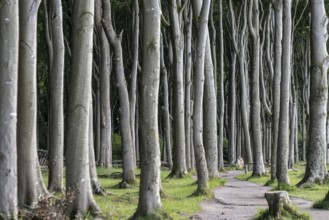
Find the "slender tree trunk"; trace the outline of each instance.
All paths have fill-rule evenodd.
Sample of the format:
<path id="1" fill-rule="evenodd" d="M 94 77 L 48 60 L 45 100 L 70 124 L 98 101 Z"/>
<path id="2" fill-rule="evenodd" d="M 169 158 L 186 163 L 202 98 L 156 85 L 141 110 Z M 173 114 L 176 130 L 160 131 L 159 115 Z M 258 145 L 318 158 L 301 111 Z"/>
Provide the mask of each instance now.
<path id="1" fill-rule="evenodd" d="M 70 80 L 70 86 L 68 106 L 68 114 L 66 148 L 67 165 L 66 166 L 66 181 L 67 191 L 73 193 L 74 197 L 72 202 L 68 208 L 68 212 L 71 218 L 77 216 L 84 218 L 88 211 L 96 213 L 100 211 L 93 197 L 90 178 L 89 143 L 90 110 L 91 96 L 92 91 L 91 89 L 92 67 L 93 45 L 94 7 L 94 0 L 88 1 L 74 1 L 73 8 L 73 30 L 72 66 L 72 72 Z"/>
<path id="2" fill-rule="evenodd" d="M 49 125 L 49 174 L 48 187 L 49 191 L 56 191 L 61 192 L 64 190 L 63 181 L 63 168 L 64 134 L 64 84 L 64 51 L 65 53 L 62 20 L 62 5 L 60 0 L 52 0 L 48 2 L 50 3 L 49 13 L 51 32 L 52 56 L 50 72 L 49 76 L 50 84 L 49 88 L 50 94 L 50 101 L 49 110 L 50 114 Z"/>
<path id="3" fill-rule="evenodd" d="M 19 50 L 19 55 L 18 106 L 17 140 L 17 148 L 18 155 L 17 159 L 18 163 L 18 206 L 23 207 L 29 206 L 32 207 L 38 202 L 39 197 L 48 194 L 43 182 L 37 155 L 37 103 L 36 60 L 37 28 L 37 14 L 40 3 L 40 0 L 20 0 L 19 3 L 20 35 L 19 39 L 20 43 Z"/>
<path id="4" fill-rule="evenodd" d="M 152 219 L 160 219 L 161 217 L 157 216 L 157 212 L 161 209 L 160 190 L 161 181 L 160 176 L 160 149 L 159 142 L 158 119 L 158 99 L 160 75 L 160 32 L 160 17 L 161 19 L 160 5 L 160 1 L 149 1 L 143 0 L 143 26 L 144 30 L 143 39 L 143 57 L 142 72 L 140 84 L 140 107 L 141 111 L 139 116 L 141 121 L 140 128 L 141 146 L 140 144 L 141 162 L 141 171 L 139 201 L 137 210 L 132 218 L 133 219 L 138 219 L 141 217 Z"/>
<path id="5" fill-rule="evenodd" d="M 259 19 L 259 0 L 251 0 L 250 3 L 249 14 L 248 18 L 249 28 L 252 38 L 252 80 L 251 84 L 252 88 L 251 103 L 251 124 L 253 147 L 253 157 L 254 161 L 253 166 L 253 176 L 259 176 L 264 175 L 265 171 L 262 152 L 261 139 L 262 141 L 261 134 L 261 129 L 260 106 L 260 99 L 259 84 L 260 86 L 259 77 L 260 52 Z"/>
<path id="6" fill-rule="evenodd" d="M 280 106 L 280 92 L 281 72 L 281 68 L 282 46 L 281 42 L 282 40 L 282 0 L 276 0 L 272 2 L 274 8 L 275 24 L 275 32 L 274 55 L 275 53 L 274 60 L 274 67 L 273 90 L 273 101 L 272 114 L 273 112 L 272 119 L 272 137 L 271 158 L 271 179 L 273 182 L 276 178 L 277 162 L 277 157 L 278 135 L 279 128 Z"/>
<path id="7" fill-rule="evenodd" d="M 164 115 L 165 127 L 165 132 L 166 148 L 166 152 L 168 164 L 169 169 L 172 169 L 173 165 L 172 154 L 171 135 L 171 129 L 169 107 L 169 94 L 168 81 L 167 70 L 165 66 L 164 60 L 163 47 L 163 42 L 162 40 L 161 53 L 161 58 L 160 62 L 162 77 L 163 84 L 164 98 L 163 103 L 164 101 L 164 109 L 165 117 Z"/>
<path id="8" fill-rule="evenodd" d="M 326 129 L 327 107 L 328 92 L 327 77 L 327 72 L 329 64 L 329 58 L 326 46 L 328 35 L 327 28 L 328 22 L 328 18 L 325 11 L 324 0 L 310 1 L 311 11 L 311 64 L 310 87 L 310 112 L 309 137 L 307 155 L 307 161 L 305 175 L 298 186 L 315 182 L 322 182 L 326 178 L 328 174 L 326 169 L 325 158 L 326 153 L 325 152 L 327 146 L 326 139 Z"/>
<path id="9" fill-rule="evenodd" d="M 121 44 L 122 40 L 122 32 L 118 35 L 115 33 L 112 22 L 111 13 L 111 5 L 109 0 L 102 0 L 103 12 L 103 26 L 107 37 L 114 51 L 115 71 L 119 93 L 120 107 L 120 130 L 122 139 L 123 157 L 123 177 L 122 181 L 129 184 L 133 184 L 135 181 L 135 175 L 134 170 L 135 166 L 134 161 L 134 144 L 132 141 L 131 135 L 130 114 L 129 99 L 127 87 L 124 72 L 123 57 L 123 53 Z"/>
<path id="10" fill-rule="evenodd" d="M 189 7 L 189 8 L 185 14 L 185 29 L 186 27 L 185 36 L 185 125 L 186 147 L 186 159 L 187 169 L 189 172 L 192 168 L 191 155 L 191 151 L 193 151 L 192 145 L 191 142 L 191 105 L 192 107 L 191 101 L 192 71 L 192 22 L 193 16 L 191 7 Z"/>
<path id="11" fill-rule="evenodd" d="M 185 120 L 184 105 L 184 77 L 183 70 L 184 64 L 183 60 L 184 44 L 184 37 L 183 33 L 182 26 L 179 16 L 180 16 L 179 12 L 181 5 L 176 3 L 181 1 L 170 0 L 169 5 L 169 13 L 171 25 L 170 24 L 171 30 L 171 38 L 173 50 L 173 73 L 174 77 L 173 84 L 173 138 L 174 155 L 173 162 L 173 168 L 170 176 L 175 177 L 180 177 L 184 176 L 187 172 L 186 163 L 186 152 L 185 125 L 184 118 Z"/>
<path id="12" fill-rule="evenodd" d="M 0 64 L 0 91 L 0 121 L 2 122 L 0 128 L 0 153 L 1 157 L 0 164 L 0 218 L 5 220 L 13 219 L 17 219 L 17 148 L 16 133 L 17 115 L 17 111 L 18 59 L 19 26 L 18 19 L 19 21 L 18 0 L 13 0 L 8 2 L 0 7 Z"/>
<path id="13" fill-rule="evenodd" d="M 207 38 L 207 29 L 208 21 L 210 4 L 210 0 L 203 0 L 202 8 L 199 19 L 197 36 L 197 44 L 196 49 L 197 53 L 195 63 L 195 83 L 194 94 L 193 117 L 193 133 L 194 147 L 198 182 L 197 180 L 198 187 L 195 193 L 196 195 L 208 193 L 209 186 L 208 185 L 208 173 L 206 160 L 205 155 L 203 142 L 202 109 L 203 98 L 204 82 L 204 74 L 205 50 Z M 194 13 L 196 13 L 198 9 L 197 6 L 197 1 L 193 1 L 193 5 Z"/>
<path id="14" fill-rule="evenodd" d="M 140 14 L 138 0 L 134 0 L 133 3 L 133 14 L 134 18 L 133 29 L 133 61 L 131 74 L 130 93 L 130 116 L 131 134 L 133 146 L 137 145 L 136 138 L 136 128 L 135 124 L 136 118 L 136 108 L 137 86 L 137 80 L 138 66 L 139 44 L 139 19 L 139 12 Z M 136 152 L 135 148 L 133 148 L 134 152 L 134 163 L 137 167 L 136 160 Z"/>
<path id="15" fill-rule="evenodd" d="M 223 11 L 222 0 L 219 0 L 219 78 L 220 76 L 219 89 L 220 92 L 219 97 L 220 102 L 219 110 L 220 108 L 219 117 L 219 126 L 218 131 L 219 129 L 218 146 L 218 168 L 223 170 L 224 166 L 223 146 L 223 142 L 224 118 L 225 103 L 224 94 L 224 42 L 224 36 L 223 31 L 224 33 L 223 22 Z M 235 74 L 232 74 L 232 78 L 231 79 L 233 84 L 235 85 Z M 232 93 L 232 100 L 234 97 L 234 103 L 232 103 L 232 107 L 234 104 L 234 108 L 235 108 L 235 90 L 233 95 Z M 235 109 L 231 109 L 235 112 Z M 233 147 L 235 143 L 234 141 L 233 145 Z"/>

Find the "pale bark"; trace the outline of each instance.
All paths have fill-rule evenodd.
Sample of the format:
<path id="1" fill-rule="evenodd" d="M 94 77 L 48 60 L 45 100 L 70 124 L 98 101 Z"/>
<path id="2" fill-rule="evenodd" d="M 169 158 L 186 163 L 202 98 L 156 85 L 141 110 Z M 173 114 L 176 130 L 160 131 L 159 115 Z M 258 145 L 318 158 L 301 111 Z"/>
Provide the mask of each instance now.
<path id="1" fill-rule="evenodd" d="M 191 99 L 192 74 L 192 32 L 193 16 L 191 6 L 187 11 L 186 9 L 185 18 L 185 72 L 185 125 L 186 147 L 186 159 L 187 169 L 189 172 L 192 168 L 192 162 L 191 151 L 193 151 L 191 140 L 192 139 L 191 134 L 191 106 L 192 108 Z"/>
<path id="2" fill-rule="evenodd" d="M 219 170 L 224 168 L 223 147 L 223 141 L 224 119 L 225 102 L 224 97 L 224 45 L 224 36 L 223 31 L 224 33 L 223 24 L 223 11 L 222 0 L 219 0 L 219 75 L 220 79 L 219 84 L 219 92 L 220 90 L 219 96 L 220 104 L 219 109 L 220 107 L 219 118 L 219 126 L 218 131 L 219 129 L 218 148 L 218 166 Z M 234 86 L 235 84 L 235 74 L 232 74 L 232 82 Z M 234 95 L 232 93 L 232 99 L 234 96 L 234 100 L 235 100 L 235 92 L 234 90 Z M 235 131 L 234 129 L 233 129 L 230 134 L 230 135 L 236 132 Z M 235 101 L 231 105 L 235 107 Z M 233 121 L 235 121 L 235 117 L 234 116 Z M 234 141 L 233 145 L 234 147 L 235 143 Z M 234 113 L 235 115 L 235 111 L 234 109 Z"/>
<path id="3" fill-rule="evenodd" d="M 326 168 L 325 159 L 327 143 L 326 142 L 326 129 L 327 107 L 328 92 L 327 77 L 327 72 L 329 64 L 329 58 L 326 46 L 328 35 L 327 27 L 328 23 L 328 18 L 325 11 L 324 0 L 310 1 L 311 9 L 311 64 L 310 87 L 310 113 L 309 136 L 307 154 L 307 161 L 305 175 L 301 182 L 297 184 L 300 185 L 316 182 L 322 182 L 328 175 Z"/>
<path id="4" fill-rule="evenodd" d="M 277 157 L 278 135 L 279 128 L 280 106 L 280 93 L 281 71 L 282 45 L 281 43 L 282 39 L 282 0 L 276 0 L 272 2 L 274 10 L 275 21 L 274 54 L 274 74 L 272 88 L 273 86 L 273 99 L 272 104 L 273 102 L 272 113 L 273 113 L 272 118 L 272 137 L 271 158 L 271 179 L 273 182 L 276 178 L 277 162 Z"/>
<path id="5" fill-rule="evenodd" d="M 49 56 L 52 58 L 50 68 L 49 80 L 50 86 L 49 85 L 50 98 L 49 111 L 50 115 L 49 122 L 49 176 L 48 187 L 49 191 L 57 191 L 61 192 L 64 190 L 63 181 L 63 168 L 64 134 L 64 60 L 64 54 L 65 50 L 64 45 L 63 29 L 62 20 L 63 22 L 62 13 L 62 5 L 60 0 L 51 0 L 49 3 L 49 26 L 51 31 L 49 31 L 51 47 L 49 53 L 53 53 Z"/>
<path id="6" fill-rule="evenodd" d="M 43 182 L 37 155 L 37 97 L 36 66 L 37 22 L 37 14 L 40 3 L 40 0 L 19 0 L 19 17 L 20 25 L 19 38 L 20 42 L 19 49 L 19 55 L 18 106 L 17 140 L 18 179 L 18 204 L 20 207 L 33 206 L 38 202 L 39 197 L 48 194 Z"/>
<path id="7" fill-rule="evenodd" d="M 261 137 L 261 129 L 260 106 L 260 93 L 259 88 L 260 84 L 259 79 L 260 49 L 260 42 L 259 29 L 260 31 L 259 22 L 259 0 L 251 0 L 249 5 L 249 9 L 248 24 L 252 39 L 252 80 L 251 84 L 252 88 L 251 101 L 251 124 L 253 147 L 253 176 L 257 176 L 262 175 L 265 173 L 262 150 Z"/>
<path id="8" fill-rule="evenodd" d="M 136 130 L 139 129 L 135 126 L 136 114 L 136 108 L 137 86 L 137 80 L 138 66 L 139 44 L 139 13 L 140 13 L 138 0 L 134 0 L 133 3 L 133 55 L 133 59 L 131 75 L 130 90 L 130 96 L 129 94 L 130 100 L 130 119 L 131 133 L 131 137 L 133 145 L 134 146 L 137 144 L 136 139 Z M 135 147 L 133 148 L 134 154 L 134 163 L 137 167 L 136 160 L 136 151 Z"/>
<path id="9" fill-rule="evenodd" d="M 207 193 L 208 187 L 208 173 L 203 142 L 202 104 L 203 102 L 204 78 L 205 78 L 204 73 L 205 52 L 208 30 L 208 20 L 210 4 L 210 0 L 204 0 L 202 6 L 198 24 L 197 40 L 195 64 L 194 68 L 195 74 L 194 102 L 193 109 L 193 135 L 195 156 L 198 182 L 197 180 L 198 187 L 196 193 L 197 195 Z M 197 1 L 193 1 L 193 7 L 194 13 L 198 13 L 198 8 L 196 7 L 198 3 Z"/>
<path id="10" fill-rule="evenodd" d="M 143 58 L 142 71 L 140 85 L 140 115 L 139 115 L 141 123 L 140 135 L 141 171 L 139 201 L 137 210 L 132 219 L 138 219 L 141 217 L 145 217 L 151 219 L 160 219 L 160 218 L 156 213 L 161 209 L 160 190 L 161 181 L 160 176 L 160 149 L 159 142 L 158 119 L 158 99 L 160 76 L 160 33 L 161 35 L 160 26 L 161 15 L 160 10 L 160 1 L 149 1 L 143 0 L 143 23 L 144 33 L 149 33 L 143 35 Z"/>
<path id="11" fill-rule="evenodd" d="M 0 6 L 0 71 L 0 119 L 1 123 L 0 132 L 0 153 L 1 157 L 0 164 L 0 219 L 17 219 L 17 147 L 16 134 L 17 114 L 17 106 L 18 54 L 19 31 L 18 14 L 18 0 L 13 0 L 4 5 Z"/>
<path id="12" fill-rule="evenodd" d="M 170 0 L 169 4 L 170 30 L 172 44 L 173 54 L 173 147 L 174 153 L 173 164 L 173 168 L 170 176 L 176 177 L 180 177 L 184 176 L 187 172 L 186 163 L 186 152 L 185 126 L 184 95 L 184 77 L 183 70 L 184 64 L 183 60 L 184 44 L 184 37 L 182 27 L 182 22 L 180 18 L 182 12 L 180 2 L 175 0 Z"/>
<path id="13" fill-rule="evenodd" d="M 283 24 L 282 53 L 282 57 L 281 64 L 282 72 L 280 90 L 280 109 L 279 126 L 278 137 L 277 160 L 277 168 L 276 175 L 278 180 L 278 184 L 290 184 L 288 173 L 288 166 L 289 144 L 289 101 L 290 89 L 291 67 L 290 65 L 291 61 L 291 0 L 283 0 Z"/>
<path id="14" fill-rule="evenodd" d="M 112 21 L 111 6 L 111 2 L 108 0 L 102 0 L 103 14 L 103 26 L 107 37 L 113 49 L 114 55 L 115 75 L 116 73 L 117 86 L 119 91 L 120 109 L 120 130 L 122 139 L 123 157 L 123 177 L 122 181 L 129 184 L 133 184 L 135 181 L 135 174 L 134 170 L 135 166 L 134 161 L 134 144 L 131 137 L 130 113 L 129 100 L 127 85 L 124 73 L 123 54 L 121 42 L 122 42 L 122 31 L 118 36 L 113 27 Z"/>
<path id="15" fill-rule="evenodd" d="M 70 77 L 70 88 L 68 100 L 68 113 L 66 147 L 66 163 L 66 181 L 67 191 L 74 194 L 73 199 L 67 210 L 71 218 L 77 216 L 84 218 L 88 211 L 95 213 L 100 211 L 93 197 L 90 178 L 89 143 L 90 108 L 92 89 L 91 91 L 92 68 L 93 46 L 94 4 L 94 0 L 88 1 L 74 1 L 72 18 L 73 22 L 73 28 L 72 33 L 73 37 L 72 41 L 73 45 L 72 50 L 72 73 Z"/>

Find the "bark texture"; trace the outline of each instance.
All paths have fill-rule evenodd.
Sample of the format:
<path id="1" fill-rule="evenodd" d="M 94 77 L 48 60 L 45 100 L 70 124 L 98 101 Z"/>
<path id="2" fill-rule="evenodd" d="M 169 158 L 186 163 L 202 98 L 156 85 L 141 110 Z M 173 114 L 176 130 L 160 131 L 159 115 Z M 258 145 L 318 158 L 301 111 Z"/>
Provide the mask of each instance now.
<path id="1" fill-rule="evenodd" d="M 0 7 L 0 79 L 0 119 L 1 123 L 0 130 L 0 180 L 0 219 L 8 220 L 17 218 L 17 147 L 16 134 L 17 112 L 17 97 L 18 63 L 18 43 L 19 35 L 18 12 L 18 0 L 13 0 Z"/>
<path id="2" fill-rule="evenodd" d="M 310 111 L 309 138 L 307 153 L 307 161 L 305 175 L 301 182 L 297 185 L 302 186 L 300 185 L 316 182 L 321 182 L 328 176 L 325 162 L 326 148 L 326 130 L 327 108 L 328 91 L 327 78 L 327 72 L 329 64 L 329 59 L 326 47 L 328 36 L 328 32 L 327 28 L 328 22 L 328 18 L 325 11 L 324 0 L 310 1 L 311 11 L 311 63 L 310 86 L 310 103 L 309 107 Z"/>
<path id="3" fill-rule="evenodd" d="M 88 211 L 95 213 L 100 211 L 93 197 L 90 179 L 89 148 L 89 129 L 91 94 L 92 60 L 93 52 L 93 36 L 94 14 L 94 0 L 88 1 L 74 1 L 72 18 L 73 20 L 73 31 L 72 66 L 72 73 L 70 79 L 70 87 L 68 105 L 68 119 L 67 126 L 66 153 L 67 157 L 66 174 L 67 178 L 66 181 L 67 191 L 73 193 L 74 197 L 72 203 L 68 208 L 68 212 L 71 218 L 77 216 L 81 218 L 85 217 Z"/>
<path id="4" fill-rule="evenodd" d="M 161 17 L 160 10 L 160 1 L 151 1 L 143 0 L 143 22 L 144 32 L 149 34 L 143 34 L 143 57 L 142 72 L 140 84 L 140 93 L 141 97 L 140 102 L 140 139 L 141 143 L 140 147 L 141 171 L 139 201 L 137 210 L 132 219 L 137 219 L 140 217 L 149 217 L 149 219 L 161 219 L 157 216 L 157 212 L 161 209 L 160 190 L 161 181 L 160 176 L 160 167 L 161 163 L 160 158 L 159 133 L 158 128 L 158 99 L 160 76 L 160 33 L 160 21 Z"/>
<path id="5" fill-rule="evenodd" d="M 48 194 L 43 182 L 37 155 L 37 97 L 36 62 L 37 56 L 36 52 L 37 36 L 37 14 L 40 3 L 40 0 L 19 0 L 19 20 L 20 24 L 19 39 L 19 59 L 18 102 L 17 144 L 18 176 L 18 204 L 20 207 L 31 206 L 33 207 L 38 201 L 39 197 Z"/>

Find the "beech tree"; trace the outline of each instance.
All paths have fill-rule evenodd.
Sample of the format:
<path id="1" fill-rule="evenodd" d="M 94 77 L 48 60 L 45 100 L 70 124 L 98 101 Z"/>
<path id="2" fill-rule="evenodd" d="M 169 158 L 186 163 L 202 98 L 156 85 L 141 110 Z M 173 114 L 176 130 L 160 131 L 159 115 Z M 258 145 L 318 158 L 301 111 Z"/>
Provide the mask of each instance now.
<path id="1" fill-rule="evenodd" d="M 63 159 L 64 143 L 64 103 L 63 99 L 64 89 L 64 51 L 65 53 L 64 45 L 62 10 L 61 0 L 51 0 L 49 3 L 47 22 L 48 27 L 47 39 L 50 71 L 49 76 L 50 85 L 49 86 L 50 98 L 49 111 L 50 115 L 49 126 L 49 178 L 48 187 L 49 191 L 58 191 L 60 192 L 64 190 L 63 183 L 63 166 L 64 157 Z M 47 1 L 43 1 L 45 5 Z"/>
<path id="2" fill-rule="evenodd" d="M 194 84 L 195 85 L 194 92 L 193 117 L 193 135 L 194 147 L 197 175 L 197 189 L 195 193 L 197 195 L 207 194 L 209 189 L 208 182 L 209 177 L 208 174 L 207 164 L 205 156 L 204 146 L 203 141 L 203 134 L 202 111 L 203 96 L 204 82 L 204 75 L 205 51 L 206 43 L 207 39 L 208 21 L 210 5 L 210 0 L 203 0 L 201 11 L 198 24 L 197 41 L 197 52 L 194 69 L 195 73 L 195 77 Z M 198 8 L 197 1 L 192 1 L 194 13 Z"/>
<path id="3" fill-rule="evenodd" d="M 123 55 L 121 43 L 122 39 L 122 32 L 118 35 L 115 31 L 113 27 L 112 21 L 111 6 L 111 1 L 107 0 L 102 0 L 103 14 L 103 26 L 107 37 L 110 43 L 114 53 L 114 66 L 119 94 L 120 98 L 120 129 L 122 140 L 123 170 L 122 183 L 134 184 L 135 180 L 135 175 L 134 170 L 135 166 L 134 161 L 134 143 L 132 142 L 131 133 L 130 113 L 129 100 L 129 96 L 126 82 L 124 72 Z"/>
<path id="4" fill-rule="evenodd" d="M 307 152 L 307 163 L 304 178 L 297 184 L 300 186 L 311 184 L 315 182 L 322 182 L 328 175 L 326 168 L 325 158 L 327 145 L 326 138 L 327 101 L 328 95 L 327 73 L 329 65 L 329 58 L 326 45 L 328 37 L 328 29 L 327 31 L 328 19 L 325 9 L 323 0 L 310 1 L 311 15 L 311 58 L 310 91 L 310 102 L 309 106 L 310 112 L 309 136 Z"/>
<path id="5" fill-rule="evenodd" d="M 159 1 L 150 1 L 144 0 L 142 13 L 143 17 L 143 28 L 144 32 L 149 34 L 143 34 L 142 48 L 143 52 L 142 71 L 140 85 L 140 107 L 141 111 L 139 111 L 140 122 L 140 141 L 141 175 L 138 207 L 132 219 L 138 219 L 141 217 L 152 219 L 160 219 L 157 212 L 161 209 L 160 190 L 161 179 L 160 174 L 160 167 L 161 163 L 160 158 L 159 133 L 158 128 L 158 99 L 160 76 L 160 36 L 161 32 L 160 27 L 161 13 Z"/>
<path id="6" fill-rule="evenodd" d="M 36 52 L 37 46 L 37 13 L 41 0 L 19 0 L 19 21 L 20 25 L 19 36 L 19 46 L 18 93 L 18 108 L 17 115 L 18 119 L 17 126 L 17 144 L 18 178 L 18 206 L 23 207 L 29 206 L 32 207 L 36 205 L 39 198 L 48 194 L 45 186 L 43 182 L 37 154 L 37 93 L 36 60 L 37 56 Z"/>
<path id="7" fill-rule="evenodd" d="M 283 24 L 282 55 L 282 60 L 281 65 L 282 71 L 280 91 L 280 106 L 279 129 L 278 136 L 277 159 L 277 168 L 276 173 L 278 184 L 290 184 L 288 173 L 288 164 L 289 142 L 289 98 L 290 92 L 291 64 L 291 0 L 283 0 Z"/>
<path id="8" fill-rule="evenodd" d="M 89 211 L 96 213 L 100 211 L 93 197 L 90 180 L 89 149 L 89 137 L 91 92 L 92 61 L 93 49 L 94 4 L 94 0 L 88 1 L 74 1 L 72 19 L 73 23 L 72 56 L 72 72 L 70 76 L 70 87 L 68 105 L 68 114 L 66 146 L 66 155 L 67 159 L 66 170 L 66 183 L 67 191 L 74 194 L 73 200 L 68 209 L 70 217 L 78 216 L 83 218 Z"/>
<path id="9" fill-rule="evenodd" d="M 0 72 L 0 121 L 2 122 L 0 128 L 0 153 L 1 157 L 0 164 L 0 219 L 17 219 L 17 147 L 16 134 L 17 112 L 17 97 L 18 63 L 18 45 L 19 39 L 18 6 L 18 0 L 14 0 L 8 2 L 0 7 Z"/>

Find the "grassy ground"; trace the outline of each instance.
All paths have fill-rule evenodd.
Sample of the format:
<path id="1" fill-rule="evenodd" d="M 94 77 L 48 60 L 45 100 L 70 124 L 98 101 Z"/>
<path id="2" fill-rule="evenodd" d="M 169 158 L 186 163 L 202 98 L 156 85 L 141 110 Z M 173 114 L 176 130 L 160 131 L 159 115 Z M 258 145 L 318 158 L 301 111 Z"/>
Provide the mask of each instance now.
<path id="1" fill-rule="evenodd" d="M 105 196 L 95 196 L 97 203 L 102 210 L 103 216 L 109 219 L 127 219 L 132 216 L 136 209 L 138 202 L 139 180 L 137 177 L 137 184 L 128 189 L 118 189 L 117 186 L 121 179 L 119 178 L 115 178 L 110 174 L 116 173 L 120 174 L 121 169 L 99 169 L 98 170 L 99 179 L 101 184 L 110 194 Z M 192 197 L 189 196 L 195 191 L 196 187 L 195 181 L 191 173 L 182 179 L 165 179 L 169 174 L 169 170 L 162 170 L 161 174 L 162 180 L 162 186 L 166 196 L 162 199 L 163 211 L 169 215 L 173 219 L 189 219 L 189 215 L 200 211 L 199 203 L 204 200 L 208 199 L 212 196 Z M 224 185 L 224 180 L 217 179 L 209 182 L 210 189 Z M 139 170 L 137 170 L 137 174 L 139 174 Z"/>
<path id="2" fill-rule="evenodd" d="M 290 196 L 293 196 L 303 198 L 308 200 L 315 201 L 322 200 L 325 196 L 329 189 L 329 185 L 328 184 L 320 185 L 313 185 L 312 187 L 302 188 L 297 188 L 296 185 L 303 177 L 304 175 L 305 165 L 303 164 L 298 164 L 295 166 L 295 170 L 292 170 L 288 171 L 288 173 L 290 180 L 291 186 L 288 187 L 284 189 L 284 190 L 288 191 Z M 242 174 L 238 176 L 237 175 L 237 179 L 244 180 L 256 183 L 261 185 L 265 185 L 270 179 L 270 174 L 260 177 L 251 177 L 251 173 L 247 173 L 249 174 Z M 273 188 L 277 187 L 277 182 L 273 182 L 270 186 L 275 187 Z"/>

